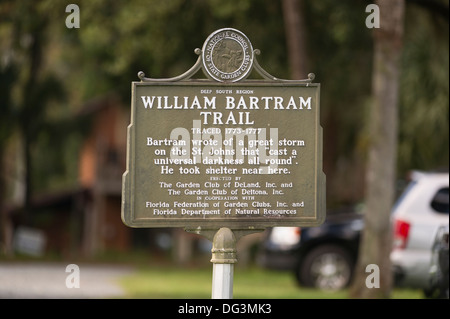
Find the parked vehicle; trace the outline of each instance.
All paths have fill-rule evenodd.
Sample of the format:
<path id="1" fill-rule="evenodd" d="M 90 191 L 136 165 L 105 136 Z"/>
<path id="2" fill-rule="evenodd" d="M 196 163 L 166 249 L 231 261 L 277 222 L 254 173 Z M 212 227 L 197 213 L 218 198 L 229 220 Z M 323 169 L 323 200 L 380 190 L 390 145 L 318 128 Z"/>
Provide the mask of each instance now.
<path id="1" fill-rule="evenodd" d="M 325 290 L 338 290 L 347 286 L 351 281 L 358 251 L 360 232 L 363 226 L 362 216 L 353 209 L 346 209 L 345 212 L 329 212 L 325 221 L 321 226 L 309 228 L 291 227 L 275 227 L 268 230 L 258 259 L 261 265 L 266 268 L 293 271 L 299 284 L 306 287 L 315 287 Z"/>
<path id="2" fill-rule="evenodd" d="M 432 255 L 432 260 L 430 269 L 431 281 L 430 286 L 435 288 L 432 296 L 438 298 L 449 298 L 449 226 L 441 226 L 438 230 L 433 246 Z"/>
<path id="3" fill-rule="evenodd" d="M 299 285 L 335 290 L 343 288 L 351 282 L 353 271 L 357 258 L 360 235 L 364 223 L 362 214 L 353 209 L 348 209 L 343 212 L 328 212 L 326 220 L 321 226 L 310 228 L 288 227 L 275 227 L 268 230 L 258 260 L 263 267 L 281 270 L 290 270 L 294 272 Z M 449 226 L 449 173 L 425 173 L 413 172 L 412 180 L 395 205 L 392 212 L 393 238 L 393 248 L 391 255 L 394 277 L 396 286 L 422 289 L 427 296 L 431 296 L 436 290 L 436 279 L 431 278 L 433 244 L 438 230 L 440 226 Z"/>
<path id="4" fill-rule="evenodd" d="M 394 230 L 393 247 L 391 254 L 391 260 L 393 265 L 395 282 L 397 286 L 423 289 L 426 296 L 431 296 L 436 288 L 432 284 L 430 271 L 433 247 L 438 230 L 442 226 L 449 226 L 449 173 L 429 173 L 413 172 L 412 180 L 394 207 L 392 218 Z"/>

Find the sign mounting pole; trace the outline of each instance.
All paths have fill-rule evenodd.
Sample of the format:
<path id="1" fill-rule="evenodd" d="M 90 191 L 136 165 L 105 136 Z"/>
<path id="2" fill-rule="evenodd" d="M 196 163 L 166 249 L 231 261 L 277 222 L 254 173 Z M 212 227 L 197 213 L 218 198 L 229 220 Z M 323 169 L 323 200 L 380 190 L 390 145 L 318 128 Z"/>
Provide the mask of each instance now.
<path id="1" fill-rule="evenodd" d="M 212 299 L 233 299 L 233 287 L 234 265 L 237 261 L 236 250 L 236 239 L 232 231 L 228 228 L 224 227 L 219 229 L 213 238 L 212 255 L 213 270 L 212 289 Z"/>

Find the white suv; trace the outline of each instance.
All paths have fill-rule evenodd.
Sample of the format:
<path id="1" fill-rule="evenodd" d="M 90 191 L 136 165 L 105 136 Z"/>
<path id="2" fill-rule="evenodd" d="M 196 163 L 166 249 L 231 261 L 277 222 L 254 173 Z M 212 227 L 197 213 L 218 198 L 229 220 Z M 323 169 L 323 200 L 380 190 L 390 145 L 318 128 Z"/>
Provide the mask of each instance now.
<path id="1" fill-rule="evenodd" d="M 395 282 L 397 286 L 423 289 L 426 295 L 430 296 L 434 290 L 430 274 L 433 244 L 439 227 L 449 225 L 449 173 L 429 173 L 413 172 L 412 181 L 397 202 L 393 210 L 393 225 L 394 229 L 393 248 L 391 255 L 391 259 L 394 269 Z"/>

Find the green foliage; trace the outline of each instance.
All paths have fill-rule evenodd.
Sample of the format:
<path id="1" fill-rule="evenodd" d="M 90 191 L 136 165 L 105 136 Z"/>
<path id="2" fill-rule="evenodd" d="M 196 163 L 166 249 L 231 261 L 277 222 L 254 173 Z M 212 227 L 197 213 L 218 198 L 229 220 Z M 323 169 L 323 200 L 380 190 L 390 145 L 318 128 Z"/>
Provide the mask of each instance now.
<path id="1" fill-rule="evenodd" d="M 178 76 L 192 66 L 197 58 L 193 49 L 200 47 L 209 34 L 219 28 L 230 27 L 239 29 L 248 35 L 254 47 L 262 51 L 257 61 L 270 73 L 281 78 L 290 78 L 281 1 L 265 0 L 195 0 L 127 0 L 110 1 L 104 0 L 78 0 L 81 17 L 80 29 L 67 29 L 65 25 L 67 2 L 44 0 L 37 1 L 5 0 L 0 3 L 0 98 L 1 118 L 0 139 L 2 143 L 20 127 L 27 130 L 33 144 L 33 167 L 41 172 L 34 173 L 39 188 L 51 187 L 45 180 L 67 180 L 75 177 L 74 169 L 80 130 L 77 126 L 57 125 L 66 122 L 91 98 L 114 92 L 119 95 L 125 106 L 130 102 L 130 81 L 138 81 L 137 72 L 144 71 L 148 77 L 158 78 Z M 363 158 L 367 150 L 367 109 L 371 97 L 372 47 L 371 31 L 365 27 L 367 1 L 341 0 L 303 1 L 307 40 L 308 71 L 316 74 L 316 81 L 321 83 L 322 122 L 325 136 L 324 154 L 329 165 L 327 174 L 333 175 L 343 160 L 351 163 L 354 157 Z M 411 169 L 430 169 L 448 165 L 448 123 L 449 79 L 448 20 L 438 18 L 428 13 L 427 8 L 412 5 L 408 3 L 400 95 L 399 176 Z M 57 145 L 46 157 L 38 153 L 50 145 Z M 77 135 L 67 144 L 63 138 L 73 134 Z M 72 158 L 71 163 L 57 163 L 66 158 Z M 36 39 L 40 46 L 32 49 Z M 52 172 L 51 167 L 59 168 Z M 67 164 L 72 168 L 63 168 Z"/>
<path id="2" fill-rule="evenodd" d="M 402 67 L 399 135 L 399 171 L 404 172 L 411 168 L 418 168 L 426 170 L 441 168 L 448 168 L 449 158 L 449 37 L 448 22 L 441 21 L 434 16 L 425 14 L 416 8 L 411 8 L 406 23 L 409 31 L 406 35 Z"/>
<path id="3" fill-rule="evenodd" d="M 83 84 L 82 90 L 86 99 L 112 90 L 119 93 L 124 101 L 128 102 L 130 94 L 129 86 L 123 84 L 137 80 L 137 71 L 144 71 L 148 77 L 158 78 L 171 77 L 181 74 L 194 64 L 197 58 L 194 52 L 194 48 L 200 48 L 208 35 L 217 28 L 234 27 L 252 35 L 252 40 L 263 53 L 262 59 L 270 61 L 271 71 L 285 67 L 286 56 L 280 58 L 280 53 L 284 52 L 283 23 L 279 4 L 268 1 L 241 0 L 237 1 L 221 2 L 219 6 L 216 1 L 183 1 L 179 0 L 169 1 L 160 0 L 144 1 L 99 1 L 81 1 L 80 6 L 82 14 L 81 28 L 77 30 L 75 36 L 71 37 L 69 45 L 77 49 L 71 55 L 72 68 L 75 72 L 74 76 Z M 267 23 L 267 27 L 258 31 L 263 22 Z M 67 30 L 65 37 L 74 33 L 74 30 Z M 274 46 L 272 41 L 278 41 L 281 45 Z"/>
<path id="4" fill-rule="evenodd" d="M 328 155 L 336 159 L 342 156 L 349 157 L 358 145 L 364 123 L 364 117 L 365 111 L 364 104 L 371 92 L 372 40 L 370 30 L 365 27 L 365 2 L 340 1 L 339 6 L 332 0 L 306 2 L 305 11 L 308 29 L 308 48 L 310 59 L 312 64 L 311 69 L 316 75 L 316 80 L 322 84 L 321 101 L 325 133 L 338 137 L 335 141 L 338 153 Z M 327 127 L 327 121 L 337 122 Z"/>

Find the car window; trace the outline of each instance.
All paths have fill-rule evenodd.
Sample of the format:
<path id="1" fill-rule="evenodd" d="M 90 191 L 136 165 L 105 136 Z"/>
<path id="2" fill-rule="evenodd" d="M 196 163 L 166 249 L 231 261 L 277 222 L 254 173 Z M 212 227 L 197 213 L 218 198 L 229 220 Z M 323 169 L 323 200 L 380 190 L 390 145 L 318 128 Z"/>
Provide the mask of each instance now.
<path id="1" fill-rule="evenodd" d="M 449 189 L 448 187 L 446 188 L 441 188 L 435 195 L 431 203 L 431 206 L 436 212 L 449 214 Z"/>
<path id="2" fill-rule="evenodd" d="M 417 182 L 413 180 L 408 184 L 406 188 L 401 195 L 394 204 L 393 209 L 392 207 L 392 212 L 394 212 L 402 201 L 403 201 L 404 198 L 406 198 L 407 194 L 414 188 L 417 183 Z"/>

